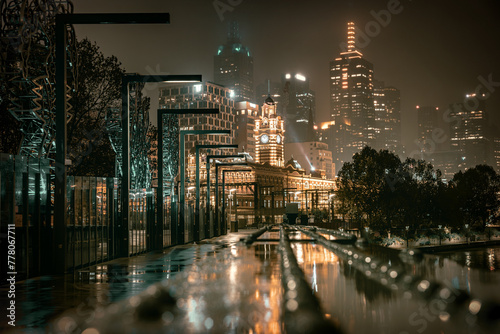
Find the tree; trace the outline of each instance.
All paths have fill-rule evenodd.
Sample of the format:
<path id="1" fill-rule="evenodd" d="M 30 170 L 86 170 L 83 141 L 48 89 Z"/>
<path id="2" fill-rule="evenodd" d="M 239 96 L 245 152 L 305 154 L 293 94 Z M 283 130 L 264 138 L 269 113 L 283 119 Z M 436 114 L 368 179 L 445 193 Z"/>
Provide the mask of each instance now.
<path id="1" fill-rule="evenodd" d="M 73 107 L 72 112 L 73 116 L 67 126 L 68 140 L 68 154 L 73 163 L 68 169 L 68 174 L 74 175 L 114 176 L 115 157 L 108 138 L 105 123 L 105 117 L 110 108 L 121 108 L 121 80 L 125 71 L 115 56 L 105 57 L 95 43 L 91 43 L 87 38 L 77 42 L 76 87 L 70 101 Z"/>
<path id="2" fill-rule="evenodd" d="M 456 199 L 457 210 L 463 218 L 460 223 L 467 223 L 471 225 L 478 224 L 484 229 L 490 218 L 494 216 L 498 211 L 500 207 L 500 201 L 498 197 L 500 190 L 500 177 L 491 166 L 483 165 L 479 165 L 464 172 L 461 171 L 455 174 L 450 186 L 452 193 Z"/>
<path id="3" fill-rule="evenodd" d="M 399 200 L 400 223 L 411 226 L 415 228 L 421 225 L 431 225 L 433 221 L 441 217 L 437 203 L 440 188 L 444 186 L 441 180 L 441 172 L 433 168 L 432 164 L 422 160 L 416 160 L 408 157 L 401 166 L 398 172 L 397 196 Z"/>
<path id="4" fill-rule="evenodd" d="M 387 215 L 393 211 L 389 204 L 395 193 L 391 189 L 391 184 L 389 175 L 396 175 L 397 170 L 401 163 L 398 157 L 392 153 L 382 150 L 378 152 L 370 147 L 365 147 L 361 152 L 357 153 L 353 157 L 353 161 L 345 163 L 339 172 L 339 177 L 337 197 L 341 204 L 339 212 L 347 215 L 356 220 L 363 219 L 370 226 L 374 228 L 383 228 L 387 227 Z"/>

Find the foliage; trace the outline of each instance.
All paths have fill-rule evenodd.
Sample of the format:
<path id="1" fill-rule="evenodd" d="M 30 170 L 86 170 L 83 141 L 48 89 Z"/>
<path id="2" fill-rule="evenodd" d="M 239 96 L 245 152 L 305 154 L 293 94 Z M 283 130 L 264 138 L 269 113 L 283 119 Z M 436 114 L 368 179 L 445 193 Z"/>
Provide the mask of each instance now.
<path id="1" fill-rule="evenodd" d="M 157 145 L 158 139 L 157 141 L 158 135 L 158 128 L 150 123 L 149 128 L 147 134 L 147 141 L 149 145 L 148 155 L 150 168 L 152 171 L 157 170 L 158 166 L 157 159 L 151 158 L 153 157 L 157 157 L 157 152 L 158 150 Z"/>
<path id="2" fill-rule="evenodd" d="M 87 38 L 77 42 L 77 68 L 76 90 L 72 93 L 71 103 L 74 107 L 73 112 L 74 116 L 70 121 L 67 128 L 68 138 L 68 155 L 73 162 L 68 170 L 69 175 L 113 176 L 115 159 L 106 133 L 105 122 L 105 115 L 109 108 L 119 108 L 121 99 L 121 78 L 125 71 L 116 57 L 105 57 L 96 44 L 91 43 Z"/>
<path id="3" fill-rule="evenodd" d="M 475 224 L 479 224 L 482 231 L 488 222 L 494 219 L 500 208 L 498 194 L 500 190 L 500 178 L 491 166 L 479 165 L 464 172 L 458 172 L 451 183 L 446 184 L 441 181 L 441 172 L 433 168 L 432 164 L 422 160 L 408 159 L 402 162 L 396 155 L 387 151 L 378 151 L 366 146 L 362 151 L 354 155 L 352 162 L 345 163 L 339 172 L 337 199 L 338 203 L 337 212 L 352 220 L 360 222 L 374 230 L 382 231 L 392 228 L 404 228 L 408 226 L 412 229 L 442 226 L 461 227 L 467 222 L 471 227 Z"/>
<path id="4" fill-rule="evenodd" d="M 491 166 L 483 165 L 479 165 L 464 172 L 459 172 L 455 174 L 450 186 L 456 196 L 456 205 L 462 219 L 460 222 L 470 224 L 471 228 L 475 224 L 480 224 L 481 228 L 484 229 L 490 218 L 496 214 L 500 205 L 500 201 L 498 197 L 500 190 L 500 177 Z"/>

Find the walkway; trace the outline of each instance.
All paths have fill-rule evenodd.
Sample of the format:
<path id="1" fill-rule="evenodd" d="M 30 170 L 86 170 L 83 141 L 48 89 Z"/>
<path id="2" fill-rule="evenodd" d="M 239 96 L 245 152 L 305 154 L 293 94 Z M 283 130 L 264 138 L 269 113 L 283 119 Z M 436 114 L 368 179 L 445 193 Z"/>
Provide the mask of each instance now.
<path id="1" fill-rule="evenodd" d="M 302 231 L 288 230 L 290 254 L 286 251 L 278 229 L 263 233 L 251 246 L 239 241 L 255 230 L 234 233 L 195 244 L 173 247 L 165 252 L 115 260 L 63 278 L 44 277 L 19 283 L 17 287 L 17 329 L 23 328 L 26 333 L 82 333 L 281 333 L 285 328 L 290 332 L 304 332 L 300 325 L 309 326 L 306 318 L 300 320 L 300 316 L 309 313 L 302 305 L 311 305 L 309 314 L 317 314 L 320 326 L 340 327 L 342 333 L 434 333 L 442 331 L 453 333 L 494 333 L 499 321 L 492 314 L 487 300 L 500 302 L 500 273 L 478 271 L 432 255 L 416 256 L 400 260 L 389 251 L 368 249 L 360 243 L 356 246 L 325 242 L 311 242 L 311 235 Z M 298 265 L 304 272 L 309 294 L 302 292 L 290 255 L 295 255 Z M 281 318 L 295 321 L 296 326 L 286 327 Z M 450 287 L 449 291 L 432 281 L 443 282 Z M 315 312 L 315 294 L 321 311 Z M 480 299 L 467 299 L 468 294 Z M 2 318 L 2 334 L 6 325 Z M 397 272 L 401 277 L 390 278 Z M 1 289 L 2 299 L 7 291 Z M 415 277 L 410 283 L 407 277 Z M 464 303 L 456 303 L 463 297 Z"/>

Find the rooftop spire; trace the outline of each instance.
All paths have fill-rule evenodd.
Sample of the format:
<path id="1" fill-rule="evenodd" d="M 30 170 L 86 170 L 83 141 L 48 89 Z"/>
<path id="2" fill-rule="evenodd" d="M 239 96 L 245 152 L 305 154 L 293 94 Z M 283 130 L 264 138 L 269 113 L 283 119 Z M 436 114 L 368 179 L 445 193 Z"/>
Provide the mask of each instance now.
<path id="1" fill-rule="evenodd" d="M 228 38 L 228 42 L 232 44 L 235 43 L 240 43 L 239 26 L 237 22 L 235 21 L 231 21 L 229 24 Z"/>
<path id="2" fill-rule="evenodd" d="M 350 21 L 352 22 L 348 22 L 347 39 L 347 51 L 350 52 L 354 51 L 356 50 L 355 39 L 356 39 L 355 32 L 355 26 L 354 22 Z"/>

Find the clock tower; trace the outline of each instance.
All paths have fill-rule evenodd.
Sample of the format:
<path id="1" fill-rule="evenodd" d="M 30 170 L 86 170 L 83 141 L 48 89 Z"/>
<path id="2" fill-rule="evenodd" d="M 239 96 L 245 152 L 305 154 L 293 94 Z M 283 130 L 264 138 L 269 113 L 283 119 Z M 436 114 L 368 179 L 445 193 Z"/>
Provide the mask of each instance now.
<path id="1" fill-rule="evenodd" d="M 256 163 L 268 163 L 273 166 L 284 167 L 284 122 L 281 117 L 276 114 L 276 105 L 272 98 L 268 96 L 263 105 L 261 114 L 259 118 L 255 120 L 255 125 L 254 132 Z"/>

